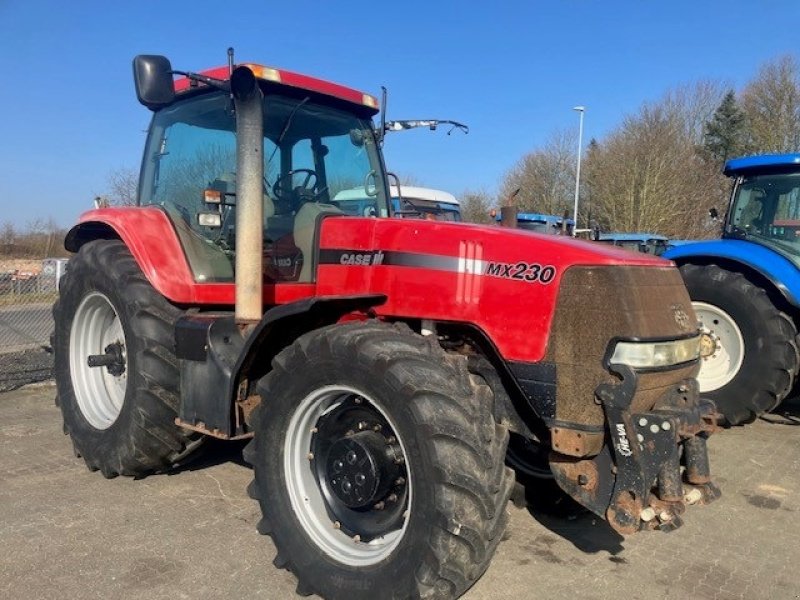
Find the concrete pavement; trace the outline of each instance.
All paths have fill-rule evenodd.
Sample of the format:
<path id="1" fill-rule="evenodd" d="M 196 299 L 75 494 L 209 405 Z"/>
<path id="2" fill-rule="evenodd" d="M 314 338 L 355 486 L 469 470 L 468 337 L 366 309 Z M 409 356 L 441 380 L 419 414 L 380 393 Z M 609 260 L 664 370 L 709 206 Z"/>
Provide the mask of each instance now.
<path id="1" fill-rule="evenodd" d="M 294 597 L 295 576 L 271 566 L 274 550 L 269 538 L 257 534 L 258 506 L 244 493 L 252 472 L 241 462 L 241 445 L 220 445 L 203 460 L 173 474 L 152 476 L 139 481 L 123 478 L 108 481 L 86 469 L 61 431 L 61 416 L 53 404 L 53 386 L 26 387 L 0 396 L 0 598 L 29 599 L 171 599 L 254 598 L 281 599 Z M 684 527 L 673 533 L 643 533 L 623 540 L 598 519 L 585 515 L 567 519 L 509 506 L 511 520 L 508 533 L 486 575 L 464 596 L 468 600 L 503 598 L 660 599 L 800 599 L 800 410 L 800 403 L 788 405 L 788 417 L 776 416 L 717 435 L 711 441 L 712 466 L 724 497 L 711 506 L 688 509 Z"/>

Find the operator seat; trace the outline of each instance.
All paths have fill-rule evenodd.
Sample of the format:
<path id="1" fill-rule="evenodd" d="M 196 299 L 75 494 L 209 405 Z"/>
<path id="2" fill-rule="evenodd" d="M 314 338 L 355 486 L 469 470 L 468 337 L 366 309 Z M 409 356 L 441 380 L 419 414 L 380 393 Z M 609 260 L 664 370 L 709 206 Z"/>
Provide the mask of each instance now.
<path id="1" fill-rule="evenodd" d="M 298 281 L 303 282 L 310 282 L 312 278 L 313 267 L 315 234 L 322 215 L 341 215 L 346 214 L 335 205 L 315 202 L 307 202 L 301 206 L 295 217 L 293 235 L 295 245 L 301 250 L 303 259 L 302 267 Z"/>

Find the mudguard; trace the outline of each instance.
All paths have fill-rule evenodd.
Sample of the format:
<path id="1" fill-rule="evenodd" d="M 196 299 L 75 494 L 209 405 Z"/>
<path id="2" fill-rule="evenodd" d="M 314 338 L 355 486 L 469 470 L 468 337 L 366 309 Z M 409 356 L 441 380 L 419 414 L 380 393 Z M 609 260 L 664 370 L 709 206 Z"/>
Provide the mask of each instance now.
<path id="1" fill-rule="evenodd" d="M 791 262 L 776 252 L 761 245 L 742 240 L 715 240 L 684 244 L 670 249 L 661 256 L 673 261 L 679 265 L 696 261 L 707 262 L 719 259 L 741 264 L 757 272 L 771 282 L 790 304 L 800 308 L 800 270 Z"/>
<path id="2" fill-rule="evenodd" d="M 230 439 L 246 435 L 244 420 L 248 400 L 246 393 L 255 391 L 248 385 L 267 373 L 272 359 L 278 352 L 304 332 L 335 323 L 345 315 L 355 312 L 366 314 L 374 307 L 385 303 L 386 296 L 377 294 L 372 295 L 315 297 L 277 306 L 267 310 L 261 320 L 247 335 L 243 335 L 232 313 L 187 313 L 177 321 L 175 332 L 176 353 L 181 365 L 181 404 L 179 412 L 179 425 L 223 439 Z"/>

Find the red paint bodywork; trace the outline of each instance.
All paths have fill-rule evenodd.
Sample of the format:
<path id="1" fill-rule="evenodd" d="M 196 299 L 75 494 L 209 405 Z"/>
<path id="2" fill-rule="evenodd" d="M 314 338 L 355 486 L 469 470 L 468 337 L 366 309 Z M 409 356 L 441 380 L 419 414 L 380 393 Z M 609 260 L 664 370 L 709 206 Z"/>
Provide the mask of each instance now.
<path id="1" fill-rule="evenodd" d="M 481 329 L 494 344 L 505 360 L 536 362 L 544 356 L 561 278 L 567 268 L 577 265 L 637 265 L 658 268 L 675 268 L 665 260 L 587 242 L 511 229 L 434 221 L 332 216 L 321 221 L 320 249 L 348 249 L 358 251 L 395 251 L 431 256 L 462 258 L 466 264 L 476 260 L 515 263 L 519 261 L 555 266 L 557 274 L 550 283 L 544 284 L 450 270 L 382 264 L 369 266 L 358 265 L 324 264 L 317 266 L 316 283 L 280 283 L 264 286 L 264 305 L 281 304 L 308 297 L 379 293 L 387 295 L 389 301 L 376 309 L 380 316 L 416 318 L 469 323 Z M 176 304 L 190 306 L 217 305 L 234 306 L 234 287 L 232 283 L 195 283 L 176 233 L 166 213 L 154 207 L 94 209 L 81 216 L 80 223 L 103 223 L 113 228 L 129 248 L 151 284 L 162 294 Z"/>
<path id="2" fill-rule="evenodd" d="M 351 88 L 335 83 L 309 76 L 281 69 L 246 63 L 240 66 L 247 66 L 254 70 L 265 69 L 279 73 L 280 81 L 273 81 L 276 84 L 315 92 L 350 102 L 362 106 L 366 106 L 376 114 L 379 109 L 378 101 L 372 96 Z M 229 76 L 229 68 L 225 66 L 201 71 L 200 74 L 214 79 L 227 80 Z M 184 93 L 191 89 L 190 80 L 184 77 L 176 80 L 174 85 L 176 93 Z M 365 104 L 364 100 L 365 96 L 370 97 L 370 104 Z M 272 81 L 267 79 L 263 81 Z"/>

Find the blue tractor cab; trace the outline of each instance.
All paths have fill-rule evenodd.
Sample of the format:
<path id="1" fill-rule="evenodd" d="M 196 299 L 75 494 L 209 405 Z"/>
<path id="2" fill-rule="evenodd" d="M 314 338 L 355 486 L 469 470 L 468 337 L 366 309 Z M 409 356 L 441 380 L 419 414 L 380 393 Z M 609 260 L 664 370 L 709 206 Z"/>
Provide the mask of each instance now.
<path id="1" fill-rule="evenodd" d="M 725 164 L 724 173 L 733 179 L 733 186 L 720 240 L 682 244 L 671 248 L 662 255 L 679 264 L 703 333 L 701 369 L 698 378 L 701 392 L 715 401 L 720 411 L 731 424 L 748 422 L 762 413 L 774 409 L 794 388 L 800 364 L 798 349 L 798 323 L 800 319 L 800 153 L 752 156 L 730 160 Z"/>
<path id="2" fill-rule="evenodd" d="M 547 234 L 558 235 L 562 234 L 571 235 L 575 224 L 574 219 L 566 218 L 566 232 L 565 227 L 564 218 L 556 215 L 550 215 L 535 213 L 525 213 L 521 212 L 517 214 L 517 228 L 534 232 Z M 498 213 L 495 218 L 498 223 L 501 221 L 501 215 Z"/>
<path id="3" fill-rule="evenodd" d="M 658 234 L 646 233 L 599 233 L 593 239 L 598 242 L 609 244 L 635 251 L 661 256 L 668 249 L 670 241 L 667 237 Z"/>

